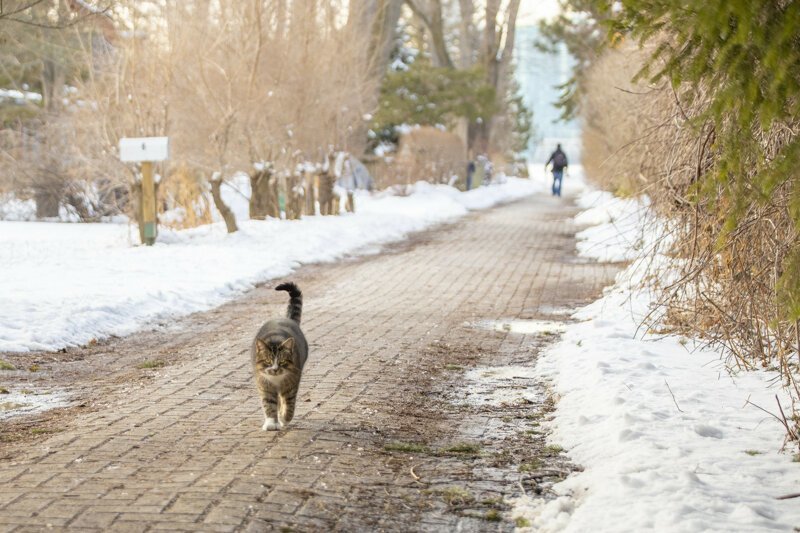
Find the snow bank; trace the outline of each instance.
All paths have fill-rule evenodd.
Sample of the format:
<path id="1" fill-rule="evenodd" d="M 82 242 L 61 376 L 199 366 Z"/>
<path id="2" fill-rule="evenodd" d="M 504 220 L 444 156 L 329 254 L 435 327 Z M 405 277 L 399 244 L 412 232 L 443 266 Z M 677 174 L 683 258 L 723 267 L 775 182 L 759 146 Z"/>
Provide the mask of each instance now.
<path id="1" fill-rule="evenodd" d="M 576 224 L 592 226 L 577 234 L 578 243 L 577 247 L 580 255 L 606 262 L 617 262 L 635 259 L 643 250 L 645 244 L 648 201 L 644 199 L 627 199 L 617 198 L 605 191 L 587 191 L 578 198 L 578 206 L 587 209 L 575 217 Z"/>
<path id="2" fill-rule="evenodd" d="M 641 286 L 641 279 L 653 267 L 653 262 L 637 261 L 618 275 L 616 283 L 602 298 L 573 315 L 579 322 L 569 325 L 561 340 L 539 359 L 537 371 L 542 379 L 549 382 L 558 399 L 550 440 L 564 447 L 572 460 L 586 469 L 554 487 L 560 496 L 550 502 L 523 496 L 515 503 L 514 516 L 526 516 L 535 531 L 747 531 L 788 530 L 800 526 L 800 500 L 775 498 L 800 491 L 800 466 L 789 453 L 781 453 L 784 431 L 776 421 L 750 403 L 776 413 L 776 394 L 786 403 L 773 372 L 750 372 L 730 377 L 724 369 L 721 353 L 693 347 L 688 339 L 635 334 L 655 296 Z M 593 208 L 577 216 L 579 221 L 598 223 L 597 231 L 583 231 L 579 248 L 584 256 L 631 258 L 632 234 L 647 238 L 641 202 L 614 199 L 605 193 L 589 192 L 581 198 L 582 205 Z M 656 264 L 666 264 L 666 258 L 656 258 Z M 614 229 L 625 235 L 613 236 Z"/>
<path id="3" fill-rule="evenodd" d="M 298 221 L 269 220 L 263 221 L 239 220 L 240 232 L 228 236 L 222 223 L 181 231 L 163 230 L 155 247 L 132 246 L 138 240 L 135 227 L 118 224 L 66 224 L 31 222 L 0 222 L 0 351 L 54 350 L 157 325 L 161 321 L 220 305 L 267 279 L 287 276 L 302 264 L 331 261 L 407 237 L 409 233 L 459 218 L 472 209 L 482 209 L 541 191 L 543 187 L 530 180 L 509 178 L 506 183 L 462 193 L 450 187 L 416 183 L 410 196 L 357 197 L 357 213 L 335 217 L 307 217 Z M 247 212 L 244 196 L 228 191 L 230 201 L 239 216 Z"/>
<path id="4" fill-rule="evenodd" d="M 19 199 L 11 193 L 0 194 L 0 220 L 17 221 L 22 221 L 35 220 L 36 216 L 36 207 L 34 199 L 23 200 Z"/>

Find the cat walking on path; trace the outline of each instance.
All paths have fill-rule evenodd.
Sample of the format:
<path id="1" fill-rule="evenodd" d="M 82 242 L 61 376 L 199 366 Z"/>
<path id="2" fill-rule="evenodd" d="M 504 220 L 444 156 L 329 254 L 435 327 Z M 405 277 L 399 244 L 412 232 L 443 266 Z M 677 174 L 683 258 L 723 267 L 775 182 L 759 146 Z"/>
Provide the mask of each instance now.
<path id="1" fill-rule="evenodd" d="M 261 400 L 265 419 L 262 429 L 266 431 L 279 430 L 291 421 L 293 417 L 302 371 L 308 355 L 308 345 L 300 326 L 302 310 L 302 293 L 293 282 L 279 284 L 274 290 L 288 292 L 290 297 L 286 318 L 271 319 L 262 325 L 255 337 L 251 350 L 251 354 L 256 384 Z"/>

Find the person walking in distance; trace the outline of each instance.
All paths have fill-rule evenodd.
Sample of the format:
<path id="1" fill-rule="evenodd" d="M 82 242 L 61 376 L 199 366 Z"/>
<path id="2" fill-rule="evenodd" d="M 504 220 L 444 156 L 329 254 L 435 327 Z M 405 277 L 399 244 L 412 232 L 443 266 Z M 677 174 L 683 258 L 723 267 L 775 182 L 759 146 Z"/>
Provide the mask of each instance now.
<path id="1" fill-rule="evenodd" d="M 545 165 L 545 171 L 548 165 L 552 163 L 552 172 L 553 176 L 552 195 L 561 197 L 561 191 L 564 169 L 568 167 L 568 161 L 566 156 L 562 149 L 561 145 L 557 144 L 557 149 L 553 152 Z"/>

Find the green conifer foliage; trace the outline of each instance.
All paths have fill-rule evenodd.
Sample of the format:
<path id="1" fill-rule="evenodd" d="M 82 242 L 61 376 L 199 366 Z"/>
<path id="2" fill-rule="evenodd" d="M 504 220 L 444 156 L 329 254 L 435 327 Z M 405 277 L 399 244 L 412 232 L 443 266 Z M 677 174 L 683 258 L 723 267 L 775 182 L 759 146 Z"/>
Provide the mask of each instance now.
<path id="1" fill-rule="evenodd" d="M 477 119 L 491 117 L 496 111 L 495 89 L 485 82 L 485 76 L 479 67 L 461 70 L 444 67 L 434 67 L 426 59 L 418 59 L 407 70 L 393 72 L 388 75 L 381 88 L 381 96 L 378 110 L 375 115 L 375 121 L 378 128 L 404 123 L 426 125 L 452 125 L 455 119 L 462 117 L 472 121 Z"/>
<path id="2" fill-rule="evenodd" d="M 701 172 L 695 184 L 696 201 L 704 200 L 719 211 L 724 223 L 719 245 L 743 223 L 746 214 L 775 202 L 775 193 L 789 191 L 790 205 L 785 206 L 792 218 L 796 234 L 800 229 L 800 140 L 797 134 L 800 126 L 800 2 L 760 0 L 623 0 L 615 6 L 611 27 L 612 35 L 631 35 L 643 44 L 658 42 L 647 66 L 639 75 L 653 82 L 668 80 L 676 90 L 676 94 L 685 105 L 699 104 L 703 110 L 693 121 L 697 128 L 713 126 L 715 163 Z M 795 250 L 783 259 L 781 277 L 776 287 L 778 301 L 783 304 L 786 319 L 800 319 L 800 254 Z M 611 2 L 597 2 L 610 9 Z"/>

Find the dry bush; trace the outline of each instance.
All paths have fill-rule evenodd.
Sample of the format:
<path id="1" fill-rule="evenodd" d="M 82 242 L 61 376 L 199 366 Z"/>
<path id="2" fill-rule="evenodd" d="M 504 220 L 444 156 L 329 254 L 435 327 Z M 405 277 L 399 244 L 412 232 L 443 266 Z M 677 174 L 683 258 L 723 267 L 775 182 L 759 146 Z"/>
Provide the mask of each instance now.
<path id="1" fill-rule="evenodd" d="M 181 215 L 173 218 L 159 217 L 160 223 L 174 229 L 181 229 L 195 227 L 212 222 L 211 209 L 207 188 L 204 181 L 198 174 L 190 169 L 186 164 L 175 166 L 174 171 L 160 182 L 159 187 L 161 201 L 159 212 L 170 211 Z"/>
<path id="2" fill-rule="evenodd" d="M 641 66 L 648 53 L 629 45 L 621 50 L 611 50 L 595 63 L 587 75 L 584 119 L 582 160 L 592 179 L 618 195 L 625 196 L 641 193 L 647 186 L 664 175 L 670 154 L 681 141 L 681 132 L 673 127 L 664 127 L 675 123 L 675 111 L 669 88 L 630 82 Z M 687 127 L 683 134 L 691 135 Z M 665 141 L 671 149 L 666 150 Z"/>
<path id="3" fill-rule="evenodd" d="M 365 137 L 365 116 L 374 98 L 376 80 L 370 68 L 367 50 L 370 35 L 337 15 L 345 3 L 309 1 L 291 3 L 288 10 L 286 2 L 251 0 L 241 4 L 225 3 L 215 12 L 198 17 L 192 8 L 182 3 L 172 5 L 165 11 L 170 29 L 170 51 L 173 63 L 170 106 L 175 155 L 218 181 L 224 180 L 237 171 L 253 169 L 256 164 L 270 162 L 277 176 L 291 180 L 298 162 L 323 160 L 331 146 L 357 152 L 362 151 Z M 230 231 L 234 229 L 233 221 L 226 220 Z"/>
<path id="4" fill-rule="evenodd" d="M 409 183 L 420 180 L 425 180 L 440 183 L 449 183 L 454 175 L 463 177 L 466 167 L 466 149 L 464 141 L 456 134 L 431 127 L 420 127 L 412 130 L 401 137 L 397 156 L 395 160 L 395 183 Z"/>
<path id="5" fill-rule="evenodd" d="M 583 159 L 589 176 L 606 188 L 623 195 L 645 193 L 652 199 L 655 211 L 667 222 L 664 229 L 670 233 L 668 254 L 676 259 L 672 266 L 680 272 L 676 281 L 661 286 L 661 300 L 651 320 L 664 320 L 676 330 L 703 338 L 707 343 L 725 347 L 731 370 L 777 369 L 795 404 L 794 413 L 783 413 L 778 405 L 776 415 L 784 424 L 790 441 L 800 438 L 800 355 L 800 323 L 786 320 L 785 308 L 777 298 L 778 285 L 789 257 L 800 249 L 798 230 L 791 218 L 793 180 L 800 179 L 794 176 L 768 196 L 744 204 L 748 206 L 731 227 L 731 214 L 742 209 L 723 196 L 724 183 L 698 190 L 701 177 L 723 164 L 718 154 L 713 126 L 703 119 L 706 104 L 702 87 L 655 87 L 629 82 L 650 52 L 630 47 L 609 52 L 591 68 L 587 88 Z M 753 131 L 753 138 L 769 156 L 800 134 L 800 125 L 786 123 L 767 132 Z M 743 195 L 756 195 L 756 187 L 737 192 Z M 750 161 L 754 173 L 759 161 Z"/>
<path id="6" fill-rule="evenodd" d="M 82 79 L 69 81 L 78 87 L 76 99 L 62 110 L 65 122 L 47 121 L 70 127 L 69 134 L 54 137 L 68 142 L 70 158 L 53 175 L 75 177 L 117 192 L 121 186 L 136 194 L 140 173 L 138 165 L 118 161 L 117 145 L 120 137 L 169 136 L 171 159 L 156 170 L 170 176 L 185 166 L 204 179 L 222 181 L 240 171 L 252 171 L 254 163 L 273 162 L 277 172 L 291 176 L 298 161 L 322 161 L 332 146 L 360 154 L 365 137 L 365 115 L 376 99 L 377 80 L 369 45 L 371 33 L 352 21 L 363 15 L 344 1 L 324 2 L 317 0 L 299 2 L 248 0 L 241 2 L 210 2 L 199 0 L 165 3 L 154 0 L 118 0 L 110 13 L 117 30 L 110 44 L 101 50 L 84 41 Z M 21 190 L 31 188 L 33 166 L 23 161 L 24 173 L 15 168 L 0 186 Z M 67 153 L 59 143 L 46 141 L 47 130 L 36 128 L 36 149 L 59 160 Z M 165 196 L 160 197 L 172 207 L 184 200 L 192 204 L 181 206 L 189 213 L 196 209 L 194 194 Z M 21 159 L 6 156 L 0 164 L 4 170 Z M 135 199 L 128 203 L 128 214 L 135 216 Z M 56 191 L 63 199 L 67 186 Z M 48 159 L 36 156 L 33 163 Z"/>

